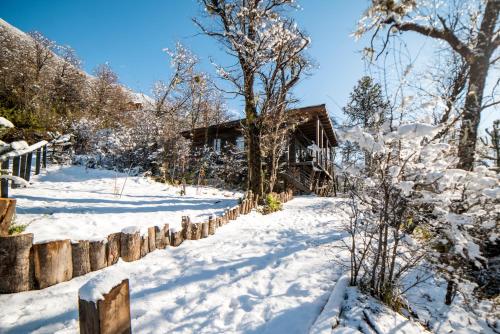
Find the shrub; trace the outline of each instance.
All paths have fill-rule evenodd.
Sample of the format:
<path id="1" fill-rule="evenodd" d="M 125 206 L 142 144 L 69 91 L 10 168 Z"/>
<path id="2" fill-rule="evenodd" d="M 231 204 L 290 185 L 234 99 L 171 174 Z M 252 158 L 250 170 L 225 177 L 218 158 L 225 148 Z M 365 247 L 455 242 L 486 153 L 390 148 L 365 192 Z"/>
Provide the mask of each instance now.
<path id="1" fill-rule="evenodd" d="M 267 214 L 282 210 L 282 204 L 277 197 L 276 194 L 271 193 L 266 196 L 264 211 L 263 214 Z"/>
<path id="2" fill-rule="evenodd" d="M 27 224 L 14 224 L 9 227 L 8 232 L 9 235 L 14 235 L 19 234 L 25 231 Z"/>

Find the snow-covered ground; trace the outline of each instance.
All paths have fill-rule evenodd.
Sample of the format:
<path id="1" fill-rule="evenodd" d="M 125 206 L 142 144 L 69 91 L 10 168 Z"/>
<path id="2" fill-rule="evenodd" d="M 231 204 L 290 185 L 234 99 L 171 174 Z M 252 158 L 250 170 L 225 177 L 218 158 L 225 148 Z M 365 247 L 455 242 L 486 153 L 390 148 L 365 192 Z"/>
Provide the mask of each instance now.
<path id="1" fill-rule="evenodd" d="M 218 229 L 215 235 L 196 241 L 185 241 L 180 247 L 158 250 L 135 262 L 128 263 L 121 261 L 113 267 L 79 277 L 43 290 L 0 296 L 0 333 L 78 333 L 78 317 L 77 300 L 79 288 L 93 277 L 117 270 L 130 278 L 132 323 L 134 333 L 307 333 L 323 311 L 322 329 L 314 333 L 330 333 L 328 324 L 335 308 L 341 307 L 340 322 L 334 333 L 374 332 L 374 327 L 382 333 L 424 333 L 423 327 L 390 310 L 372 298 L 359 294 L 355 288 L 347 288 L 349 298 L 343 303 L 337 303 L 339 291 L 330 297 L 332 288 L 344 270 L 338 265 L 349 256 L 340 247 L 348 236 L 341 231 L 348 218 L 347 200 L 338 198 L 297 197 L 284 205 L 283 211 L 264 216 L 254 211 Z M 139 177 L 128 178 L 123 196 L 119 198 L 114 193 L 115 188 L 121 189 L 126 176 L 103 170 L 86 170 L 80 167 L 51 168 L 48 174 L 36 177 L 31 188 L 13 190 L 18 202 L 17 223 L 29 223 L 28 232 L 34 232 L 36 241 L 65 238 L 78 239 L 100 238 L 131 225 L 142 227 L 165 224 L 180 225 L 181 215 L 190 215 L 194 221 L 205 220 L 210 213 L 220 214 L 226 207 L 234 205 L 241 194 L 208 188 L 187 188 L 187 196 L 179 196 L 179 188 L 171 187 Z M 419 318 L 435 333 L 493 333 L 483 318 L 467 310 L 459 297 L 450 308 L 442 303 L 446 286 L 436 277 L 406 294 Z"/>
<path id="2" fill-rule="evenodd" d="M 242 193 L 223 191 L 208 187 L 187 187 L 187 196 L 180 196 L 180 188 L 166 185 L 141 177 L 131 177 L 127 179 L 125 174 L 117 174 L 113 171 L 90 169 L 78 166 L 68 166 L 62 167 L 50 166 L 47 173 L 32 178 L 32 185 L 28 188 L 11 189 L 11 195 L 17 199 L 17 211 L 16 224 L 28 224 L 26 232 L 34 233 L 35 242 L 40 242 L 57 239 L 92 240 L 103 238 L 111 233 L 120 231 L 129 226 L 137 226 L 144 229 L 156 225 L 161 226 L 168 223 L 172 227 L 180 227 L 182 215 L 189 215 L 194 222 L 207 220 L 209 215 L 214 214 L 221 215 L 225 208 L 235 206 Z M 123 195 L 119 196 L 123 187 Z"/>
<path id="3" fill-rule="evenodd" d="M 345 200 L 339 199 L 308 197 L 298 197 L 285 204 L 283 211 L 264 216 L 254 212 L 218 229 L 215 235 L 196 241 L 185 241 L 180 247 L 154 251 L 139 261 L 127 263 L 121 261 L 115 266 L 130 276 L 132 325 L 134 333 L 307 333 L 329 297 L 330 291 L 340 273 L 338 266 L 331 259 L 331 245 L 340 243 L 344 235 L 339 232 L 341 223 L 347 218 L 342 209 Z M 73 333 L 78 331 L 77 295 L 79 287 L 97 274 L 95 272 L 43 290 L 0 296 L 0 333 Z"/>

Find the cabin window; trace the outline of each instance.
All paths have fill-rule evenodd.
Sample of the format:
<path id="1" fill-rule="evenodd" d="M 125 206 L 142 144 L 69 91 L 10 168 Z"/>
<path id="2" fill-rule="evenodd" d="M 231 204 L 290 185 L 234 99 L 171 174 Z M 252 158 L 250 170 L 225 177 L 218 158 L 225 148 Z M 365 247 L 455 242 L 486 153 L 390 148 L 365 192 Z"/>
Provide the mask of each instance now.
<path id="1" fill-rule="evenodd" d="M 238 150 L 239 151 L 243 151 L 245 147 L 244 137 L 242 136 L 240 136 L 236 138 L 236 147 Z"/>
<path id="2" fill-rule="evenodd" d="M 214 138 L 214 148 L 213 146 L 215 153 L 220 154 L 221 152 L 221 146 L 222 142 L 220 138 L 216 138 L 215 140 Z"/>

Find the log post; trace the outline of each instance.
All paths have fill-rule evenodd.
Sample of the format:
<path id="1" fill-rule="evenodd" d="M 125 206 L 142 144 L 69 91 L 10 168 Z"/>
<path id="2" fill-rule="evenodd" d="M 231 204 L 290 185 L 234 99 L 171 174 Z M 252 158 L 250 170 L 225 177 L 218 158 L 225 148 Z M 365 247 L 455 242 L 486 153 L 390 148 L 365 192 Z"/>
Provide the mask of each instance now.
<path id="1" fill-rule="evenodd" d="M 155 239 L 156 241 L 155 232 L 155 227 L 149 227 L 148 230 L 148 240 L 149 252 L 156 250 L 156 246 Z"/>
<path id="2" fill-rule="evenodd" d="M 201 238 L 202 232 L 202 224 L 200 223 L 194 223 L 192 224 L 191 225 L 191 236 L 190 240 L 198 240 Z"/>
<path id="3" fill-rule="evenodd" d="M 182 236 L 184 240 L 189 240 L 191 239 L 192 229 L 192 225 L 190 221 L 190 217 L 188 216 L 184 216 L 183 215 L 181 224 L 182 228 Z"/>
<path id="4" fill-rule="evenodd" d="M 209 235 L 209 222 L 204 222 L 200 224 L 203 226 L 202 227 L 201 236 L 201 238 L 207 238 Z"/>
<path id="5" fill-rule="evenodd" d="M 0 198 L 0 236 L 9 236 L 9 228 L 11 224 L 13 217 L 15 213 L 16 203 L 16 199 Z"/>
<path id="6" fill-rule="evenodd" d="M 97 286 L 94 288 L 90 284 L 98 284 L 91 280 L 80 289 L 79 294 L 78 306 L 79 310 L 79 325 L 81 334 L 106 334 L 111 333 L 128 334 L 132 333 L 131 327 L 129 280 L 124 279 L 118 284 L 111 288 L 108 293 L 103 294 L 101 299 L 95 300 L 93 295 L 98 294 L 100 292 L 86 291 L 88 289 L 100 290 L 101 288 Z"/>
<path id="7" fill-rule="evenodd" d="M 177 247 L 182 243 L 184 239 L 183 234 L 183 230 L 178 231 L 174 230 L 170 230 L 170 234 L 171 246 L 176 247 Z"/>
<path id="8" fill-rule="evenodd" d="M 160 228 L 159 226 L 155 226 L 155 241 L 156 249 L 163 249 L 166 247 L 166 243 L 165 236 L 164 228 Z"/>
<path id="9" fill-rule="evenodd" d="M 30 290 L 31 286 L 32 269 L 30 265 L 30 253 L 33 243 L 33 234 L 29 233 L 27 234 L 21 234 L 3 237 L 0 237 L 0 293 L 12 293 Z"/>
<path id="10" fill-rule="evenodd" d="M 38 148 L 36 151 L 36 160 L 35 175 L 36 175 L 40 174 L 41 166 L 41 148 Z"/>
<path id="11" fill-rule="evenodd" d="M 72 276 L 76 277 L 84 275 L 91 271 L 90 256 L 90 245 L 89 241 L 82 240 L 75 243 L 71 243 L 72 255 L 72 265 L 73 269 Z"/>
<path id="12" fill-rule="evenodd" d="M 108 234 L 107 247 L 107 266 L 109 266 L 113 265 L 119 260 L 121 253 L 121 233 L 119 232 L 117 233 L 113 233 L 109 235 Z"/>
<path id="13" fill-rule="evenodd" d="M 107 242 L 104 240 L 89 241 L 89 251 L 90 265 L 91 271 L 96 271 L 101 269 L 107 267 Z"/>
<path id="14" fill-rule="evenodd" d="M 135 227 L 129 227 L 131 228 L 126 228 L 122 230 L 121 237 L 120 246 L 121 244 L 120 252 L 122 259 L 127 262 L 132 262 L 140 259 L 141 253 L 141 238 L 139 229 Z"/>
<path id="15" fill-rule="evenodd" d="M 33 245 L 35 284 L 38 289 L 43 289 L 52 285 L 70 280 L 72 277 L 73 270 L 72 265 L 72 249 L 70 240 L 57 240 Z"/>
<path id="16" fill-rule="evenodd" d="M 1 179 L 1 192 L 0 196 L 3 198 L 8 198 L 9 196 L 8 185 L 9 187 L 9 180 L 7 179 Z M 2 172 L 0 172 L 0 175 L 5 174 L 7 175 L 9 170 L 9 163 L 10 159 L 8 157 L 6 160 L 2 161 L 1 166 Z"/>
<path id="17" fill-rule="evenodd" d="M 165 224 L 164 226 L 165 240 L 165 247 L 169 246 L 171 244 L 170 239 L 170 231 L 169 224 Z"/>
<path id="18" fill-rule="evenodd" d="M 212 216 L 210 216 L 209 219 L 208 223 L 209 227 L 209 231 L 207 232 L 211 235 L 214 235 L 217 227 L 217 220 Z"/>
<path id="19" fill-rule="evenodd" d="M 149 234 L 144 234 L 146 235 L 141 235 L 141 239 L 140 256 L 141 258 L 145 256 L 149 253 Z"/>

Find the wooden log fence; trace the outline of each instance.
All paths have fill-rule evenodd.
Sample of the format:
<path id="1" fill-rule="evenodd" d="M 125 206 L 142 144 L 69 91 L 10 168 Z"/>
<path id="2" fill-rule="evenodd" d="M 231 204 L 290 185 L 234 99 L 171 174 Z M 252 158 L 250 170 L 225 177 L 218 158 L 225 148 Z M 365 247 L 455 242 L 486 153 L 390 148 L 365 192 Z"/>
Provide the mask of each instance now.
<path id="1" fill-rule="evenodd" d="M 182 217 L 181 230 L 170 229 L 169 224 L 150 227 L 145 234 L 141 235 L 139 230 L 133 227 L 125 229 L 117 233 L 111 233 L 108 237 L 101 240 L 83 240 L 73 243 L 69 240 L 57 240 L 33 245 L 33 234 L 28 234 L 0 237 L 0 294 L 18 292 L 36 289 L 42 289 L 71 279 L 115 264 L 120 257 L 125 261 L 136 261 L 157 249 L 163 249 L 169 246 L 178 247 L 186 240 L 198 240 L 215 234 L 217 230 L 236 218 L 241 214 L 248 214 L 257 206 L 254 197 L 247 197 L 234 207 L 225 209 L 223 215 L 216 217 L 211 215 L 206 222 L 192 223 L 188 216 Z M 279 194 L 284 203 L 293 197 L 292 191 Z"/>

